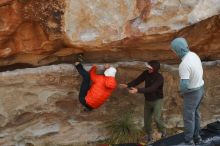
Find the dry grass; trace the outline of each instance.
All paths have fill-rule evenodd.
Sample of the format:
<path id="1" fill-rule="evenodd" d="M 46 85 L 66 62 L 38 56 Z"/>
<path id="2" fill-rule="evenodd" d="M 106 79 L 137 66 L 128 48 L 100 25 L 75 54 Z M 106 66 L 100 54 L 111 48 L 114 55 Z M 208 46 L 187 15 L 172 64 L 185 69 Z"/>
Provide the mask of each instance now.
<path id="1" fill-rule="evenodd" d="M 112 144 L 129 143 L 135 142 L 134 143 L 138 142 L 139 136 L 140 138 L 141 131 L 138 127 L 138 126 L 134 121 L 132 112 L 126 111 L 128 112 L 121 112 L 121 111 L 117 113 L 121 113 L 121 114 L 112 120 L 107 122 L 106 123 L 107 126 L 105 127 L 108 129 L 108 133 L 109 137 L 107 140 L 107 143 Z"/>

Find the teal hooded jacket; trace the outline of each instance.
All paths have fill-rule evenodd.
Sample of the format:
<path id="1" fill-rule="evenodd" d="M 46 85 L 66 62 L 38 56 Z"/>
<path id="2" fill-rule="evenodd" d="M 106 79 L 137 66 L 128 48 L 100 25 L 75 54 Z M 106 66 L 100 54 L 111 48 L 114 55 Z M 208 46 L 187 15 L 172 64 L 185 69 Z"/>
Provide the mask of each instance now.
<path id="1" fill-rule="evenodd" d="M 183 38 L 178 38 L 174 39 L 171 43 L 172 49 L 176 54 L 179 58 L 182 58 L 190 51 L 187 43 L 185 39 Z"/>

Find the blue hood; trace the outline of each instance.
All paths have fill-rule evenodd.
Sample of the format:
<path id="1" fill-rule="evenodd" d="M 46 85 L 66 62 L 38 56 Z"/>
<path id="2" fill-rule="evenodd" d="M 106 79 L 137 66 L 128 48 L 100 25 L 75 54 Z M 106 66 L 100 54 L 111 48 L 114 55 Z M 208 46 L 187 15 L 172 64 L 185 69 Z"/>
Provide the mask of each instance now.
<path id="1" fill-rule="evenodd" d="M 174 39 L 171 43 L 172 50 L 173 50 L 179 58 L 183 58 L 189 51 L 188 45 L 186 40 L 183 38 L 178 38 Z"/>

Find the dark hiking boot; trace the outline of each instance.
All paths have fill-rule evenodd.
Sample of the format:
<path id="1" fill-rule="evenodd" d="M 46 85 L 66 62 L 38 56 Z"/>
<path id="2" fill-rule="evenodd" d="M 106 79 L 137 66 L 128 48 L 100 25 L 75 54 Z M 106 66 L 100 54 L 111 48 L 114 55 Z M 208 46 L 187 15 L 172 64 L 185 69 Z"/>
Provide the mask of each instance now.
<path id="1" fill-rule="evenodd" d="M 84 107 L 84 110 L 82 111 L 87 112 L 91 112 L 93 110 L 87 107 Z"/>
<path id="2" fill-rule="evenodd" d="M 202 138 L 201 137 L 194 139 L 194 143 L 197 145 L 202 145 L 206 143 L 202 140 Z"/>
<path id="3" fill-rule="evenodd" d="M 195 146 L 195 144 L 193 140 L 189 141 L 186 141 L 178 145 L 185 146 Z"/>
<path id="4" fill-rule="evenodd" d="M 79 62 L 80 63 L 84 62 L 84 57 L 83 53 L 79 53 L 75 55 L 74 56 L 72 60 L 73 63 Z"/>
<path id="5" fill-rule="evenodd" d="M 143 145 L 147 145 L 153 142 L 153 138 L 152 135 L 146 135 L 142 137 L 141 137 L 139 141 L 139 144 Z"/>
<path id="6" fill-rule="evenodd" d="M 161 138 L 166 138 L 167 137 L 167 133 L 166 130 L 165 130 L 161 132 Z"/>
<path id="7" fill-rule="evenodd" d="M 76 55 L 76 59 L 75 62 L 83 62 L 84 60 L 84 58 L 83 53 L 80 53 Z"/>
<path id="8" fill-rule="evenodd" d="M 153 143 L 153 138 L 151 134 L 149 136 L 148 134 L 146 141 L 147 139 L 148 144 Z"/>

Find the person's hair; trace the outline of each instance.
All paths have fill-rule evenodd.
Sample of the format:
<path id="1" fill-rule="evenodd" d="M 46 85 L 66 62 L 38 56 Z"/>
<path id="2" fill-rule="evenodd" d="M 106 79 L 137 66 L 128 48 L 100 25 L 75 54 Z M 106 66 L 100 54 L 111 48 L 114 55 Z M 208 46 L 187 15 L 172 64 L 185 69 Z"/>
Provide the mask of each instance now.
<path id="1" fill-rule="evenodd" d="M 157 60 L 151 60 L 150 62 L 149 60 L 149 65 L 155 70 L 153 71 L 158 71 L 160 68 L 160 62 Z"/>

